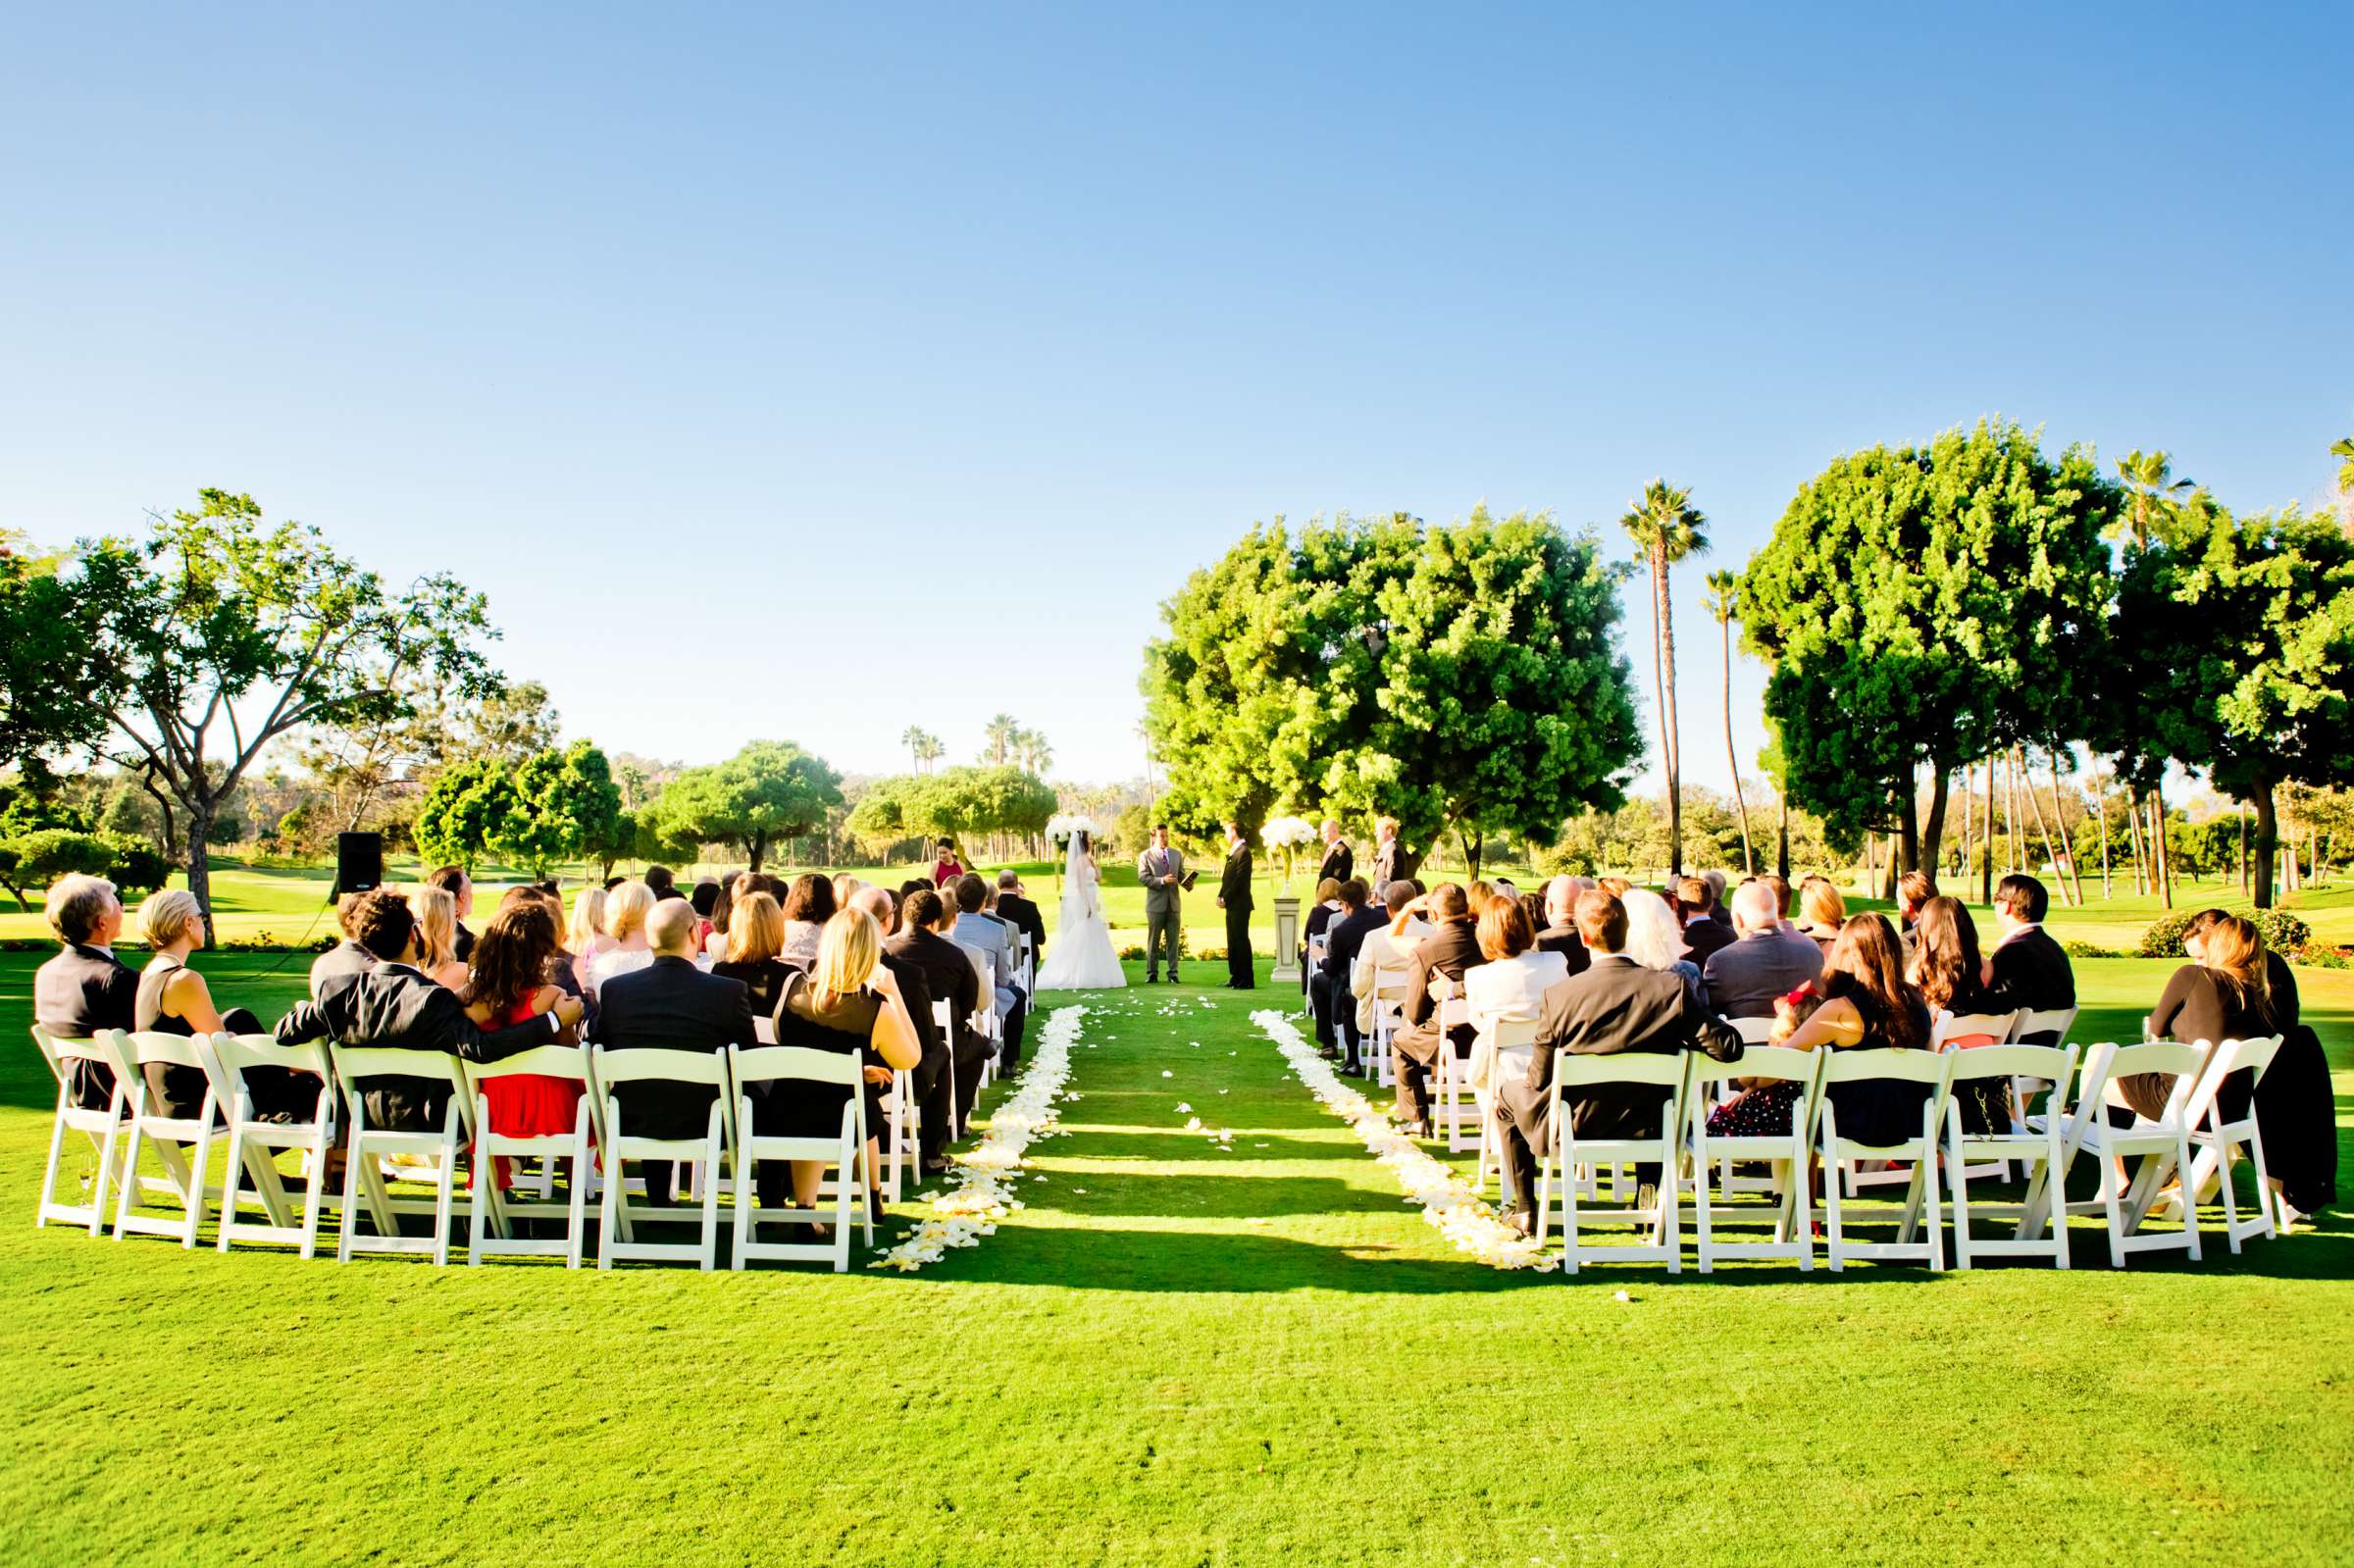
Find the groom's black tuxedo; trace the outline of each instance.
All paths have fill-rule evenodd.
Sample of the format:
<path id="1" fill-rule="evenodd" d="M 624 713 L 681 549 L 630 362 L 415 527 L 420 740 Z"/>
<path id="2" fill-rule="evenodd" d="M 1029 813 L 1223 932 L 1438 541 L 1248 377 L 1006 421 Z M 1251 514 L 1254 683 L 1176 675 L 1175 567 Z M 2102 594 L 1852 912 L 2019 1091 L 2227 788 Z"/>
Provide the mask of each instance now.
<path id="1" fill-rule="evenodd" d="M 1218 896 L 1224 910 L 1230 974 L 1229 986 L 1235 988 L 1251 988 L 1254 984 L 1254 957 L 1251 948 L 1250 923 L 1254 905 L 1251 855 L 1247 841 L 1233 845 L 1224 862 Z"/>
<path id="2" fill-rule="evenodd" d="M 995 911 L 1000 919 L 1028 935 L 1035 955 L 1042 956 L 1046 938 L 1041 913 L 1036 903 L 1024 896 L 1010 892 L 999 892 Z"/>

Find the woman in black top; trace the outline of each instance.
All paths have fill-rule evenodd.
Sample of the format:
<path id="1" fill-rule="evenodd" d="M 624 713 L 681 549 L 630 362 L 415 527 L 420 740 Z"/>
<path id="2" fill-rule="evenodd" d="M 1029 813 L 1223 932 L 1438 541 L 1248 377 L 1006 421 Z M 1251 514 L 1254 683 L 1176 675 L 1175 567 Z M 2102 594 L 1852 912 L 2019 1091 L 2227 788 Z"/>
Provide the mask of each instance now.
<path id="1" fill-rule="evenodd" d="M 2219 1044 L 2226 1040 L 2263 1037 L 2285 1032 L 2273 999 L 2272 969 L 2259 933 L 2250 921 L 2214 910 L 2195 919 L 2183 941 L 2193 961 L 2175 972 L 2149 1019 L 2151 1038 Z M 2121 1095 L 2136 1113 L 2153 1120 L 2162 1118 L 2176 1082 L 2174 1074 L 2139 1074 L 2118 1079 Z M 2245 1113 L 2250 1102 L 2252 1073 L 2244 1069 L 2227 1077 L 2218 1095 L 2216 1111 L 2220 1120 L 2234 1120 Z M 2294 981 L 2289 979 L 2282 997 L 2293 1025 L 2296 1005 Z"/>
<path id="2" fill-rule="evenodd" d="M 1784 1042 L 1793 1048 L 1876 1049 L 1907 1050 L 1926 1048 L 1930 1037 L 1930 1015 L 1919 991 L 1904 981 L 1902 945 L 1884 916 L 1865 912 L 1847 919 L 1826 962 L 1823 984 L 1825 1002 Z M 1830 1085 L 1827 1091 L 1840 1138 L 1875 1145 L 1890 1144 L 1920 1136 L 1922 1107 L 1931 1087 L 1908 1081 L 1864 1080 Z"/>
<path id="3" fill-rule="evenodd" d="M 204 927 L 195 897 L 182 889 L 155 893 L 140 907 L 140 925 L 154 955 L 140 975 L 134 1002 L 133 1032 L 188 1037 L 221 1033 L 251 1035 L 265 1033 L 257 1018 L 245 1008 L 217 1012 L 204 978 L 186 964 L 190 953 L 204 944 Z M 149 1114 L 183 1120 L 199 1115 L 209 1084 L 203 1069 L 152 1063 L 144 1067 Z M 257 1114 L 278 1115 L 294 1099 L 290 1069 L 254 1070 L 246 1075 L 247 1086 L 257 1099 Z M 314 1104 L 319 1082 L 312 1075 L 302 1074 Z M 221 1106 L 218 1111 L 225 1120 L 230 1107 Z"/>
<path id="4" fill-rule="evenodd" d="M 773 1017 L 781 1000 L 788 977 L 804 969 L 780 958 L 786 923 L 776 900 L 765 891 L 751 891 L 733 899 L 724 957 L 713 965 L 711 974 L 740 981 L 746 986 L 749 1006 L 755 1017 Z"/>
<path id="5" fill-rule="evenodd" d="M 1308 912 L 1303 933 L 1301 953 L 1302 975 L 1301 984 L 1304 993 L 1310 991 L 1310 980 L 1314 967 L 1308 963 L 1309 945 L 1314 937 L 1324 933 L 1341 911 L 1339 900 L 1340 884 L 1336 879 L 1325 878 L 1316 886 L 1313 905 Z"/>
<path id="6" fill-rule="evenodd" d="M 1929 898 L 1920 907 L 1915 922 L 1916 940 L 1906 974 L 1933 1017 L 1942 1009 L 1959 1017 L 1989 1011 L 1984 1000 L 1979 947 L 1973 923 L 1966 906 L 1948 895 Z M 1981 1079 L 1962 1083 L 1955 1091 L 1966 1135 L 2008 1133 L 2012 1108 L 2008 1081 Z M 1970 1037 L 1969 1043 L 1989 1043 L 1987 1036 Z"/>

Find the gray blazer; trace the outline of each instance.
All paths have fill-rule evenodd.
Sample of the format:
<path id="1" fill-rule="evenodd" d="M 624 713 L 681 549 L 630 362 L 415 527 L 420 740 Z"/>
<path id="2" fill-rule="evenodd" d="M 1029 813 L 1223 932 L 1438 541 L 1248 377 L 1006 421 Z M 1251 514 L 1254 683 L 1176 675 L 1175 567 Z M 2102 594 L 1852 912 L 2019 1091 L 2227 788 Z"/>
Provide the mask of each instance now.
<path id="1" fill-rule="evenodd" d="M 1148 914 L 1178 913 L 1181 890 L 1179 881 L 1184 873 L 1183 856 L 1175 847 L 1163 851 L 1149 847 L 1138 858 L 1139 881 L 1146 890 L 1146 910 Z"/>
<path id="2" fill-rule="evenodd" d="M 1793 931 L 1779 929 L 1752 932 L 1707 956 L 1704 973 L 1707 994 L 1720 1015 L 1727 1018 L 1765 1018 L 1773 1016 L 1775 999 L 1805 984 L 1821 979 L 1823 955 L 1813 939 Z"/>
<path id="3" fill-rule="evenodd" d="M 1012 929 L 1003 922 L 985 913 L 966 911 L 958 914 L 950 933 L 952 939 L 960 944 L 980 950 L 988 961 L 991 983 L 1000 1012 L 1009 1006 L 1015 996 L 1012 982 L 1016 972 Z"/>

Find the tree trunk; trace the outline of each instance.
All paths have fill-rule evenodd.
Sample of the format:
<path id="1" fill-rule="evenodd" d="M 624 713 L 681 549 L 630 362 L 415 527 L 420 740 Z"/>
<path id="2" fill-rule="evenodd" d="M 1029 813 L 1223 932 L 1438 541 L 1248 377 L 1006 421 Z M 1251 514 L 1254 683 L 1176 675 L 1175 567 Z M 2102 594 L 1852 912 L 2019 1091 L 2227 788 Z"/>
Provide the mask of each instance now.
<path id="1" fill-rule="evenodd" d="M 1667 589 L 1668 565 L 1663 547 L 1653 550 L 1656 624 L 1655 682 L 1659 693 L 1669 813 L 1668 874 L 1672 877 L 1681 875 L 1680 769 L 1674 692 L 1671 612 Z"/>
<path id="2" fill-rule="evenodd" d="M 1458 827 L 1458 839 L 1464 851 L 1468 882 L 1478 882 L 1484 849 L 1484 835 L 1475 835 L 1467 830 Z"/>
<path id="3" fill-rule="evenodd" d="M 2269 908 L 2274 906 L 2274 884 L 2277 819 L 2273 784 L 2269 779 L 2259 781 L 2255 795 L 2256 809 L 2254 905 L 2258 908 Z"/>
<path id="4" fill-rule="evenodd" d="M 1991 907 L 1993 895 L 1994 815 L 1994 761 L 1990 752 L 1985 762 L 1984 824 L 1984 862 L 1980 869 L 1982 882 L 1981 902 Z"/>
<path id="5" fill-rule="evenodd" d="M 2242 895 L 2246 896 L 2250 887 L 2250 871 L 2248 857 L 2248 815 L 2244 800 L 2238 809 L 2237 859 L 2237 875 Z"/>
<path id="6" fill-rule="evenodd" d="M 749 871 L 756 874 L 761 870 L 768 845 L 768 835 L 766 832 L 755 833 L 749 846 Z"/>
<path id="7" fill-rule="evenodd" d="M 2145 848 L 2142 828 L 2142 801 L 2138 786 L 2128 785 L 2128 826 L 2134 864 L 2137 895 L 2144 895 L 2150 890 L 2145 876 Z"/>
<path id="8" fill-rule="evenodd" d="M 1946 817 L 1949 803 L 1949 777 L 1942 765 L 1933 761 L 1932 765 L 1936 770 L 1933 781 L 1929 812 L 1921 831 L 1918 864 L 1927 869 L 1933 880 L 1939 871 Z"/>
<path id="9" fill-rule="evenodd" d="M 2053 879 L 2058 885 L 2064 902 L 2073 902 L 2050 828 L 2041 810 L 2040 797 L 2034 786 L 2032 777 L 2021 747 L 2015 764 L 2018 773 L 2024 776 L 2027 795 L 2036 827 L 2045 844 L 2047 853 L 2052 863 Z"/>
<path id="10" fill-rule="evenodd" d="M 2165 908 L 2172 909 L 2174 905 L 2174 888 L 2171 860 L 2167 839 L 2166 817 L 2163 801 L 2163 784 L 2154 784 L 2150 795 L 2150 808 L 2153 820 L 2151 830 L 2154 876 Z"/>
<path id="11" fill-rule="evenodd" d="M 2065 861 L 2065 872 L 2073 892 L 2073 902 L 2076 907 L 2082 907 L 2085 901 L 2073 839 L 2069 835 L 2063 816 L 2057 763 L 2057 747 L 2047 757 L 2054 802 L 2053 825 L 2059 829 L 2061 841 L 2068 844 L 2070 852 Z"/>
<path id="12" fill-rule="evenodd" d="M 1725 738 L 1741 834 L 1744 877 L 1755 876 L 1755 871 L 1750 827 L 1736 750 L 1734 745 L 1730 689 L 1729 617 L 1719 624 L 1723 633 L 1724 663 L 1724 695 Z"/>
<path id="13" fill-rule="evenodd" d="M 208 796 L 192 802 L 183 801 L 186 811 L 185 823 L 188 889 L 198 903 L 208 948 L 216 944 L 216 936 L 210 891 L 209 867 L 209 838 L 217 804 Z"/>
<path id="14" fill-rule="evenodd" d="M 1898 801 L 1898 827 L 1891 856 L 1891 867 L 1900 866 L 1903 873 L 1918 870 L 1920 845 L 1920 835 L 1916 772 L 1910 769 Z"/>
<path id="15" fill-rule="evenodd" d="M 1789 855 L 1789 820 L 1786 794 L 1777 788 L 1778 814 L 1777 838 L 1777 875 L 1787 884 L 1790 870 Z"/>
<path id="16" fill-rule="evenodd" d="M 2105 902 L 2112 898 L 2110 842 L 2106 812 L 2106 790 L 2096 782 L 2096 804 L 2099 815 L 2099 822 L 2103 894 Z"/>
<path id="17" fill-rule="evenodd" d="M 1892 832 L 1889 835 L 1888 854 L 1885 865 L 1879 896 L 1890 901 L 1894 900 L 1897 895 L 1900 871 L 1899 863 L 1900 835 Z"/>

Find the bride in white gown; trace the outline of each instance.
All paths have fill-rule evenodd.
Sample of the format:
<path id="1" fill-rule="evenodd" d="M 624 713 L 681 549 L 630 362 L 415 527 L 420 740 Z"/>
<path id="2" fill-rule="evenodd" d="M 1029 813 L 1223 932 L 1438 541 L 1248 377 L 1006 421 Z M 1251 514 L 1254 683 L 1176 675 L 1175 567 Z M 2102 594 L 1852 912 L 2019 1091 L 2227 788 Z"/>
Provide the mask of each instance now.
<path id="1" fill-rule="evenodd" d="M 1089 834 L 1077 830 L 1070 835 L 1059 923 L 1036 981 L 1039 990 L 1124 988 L 1127 983 L 1110 937 L 1100 895 L 1098 874 Z"/>

